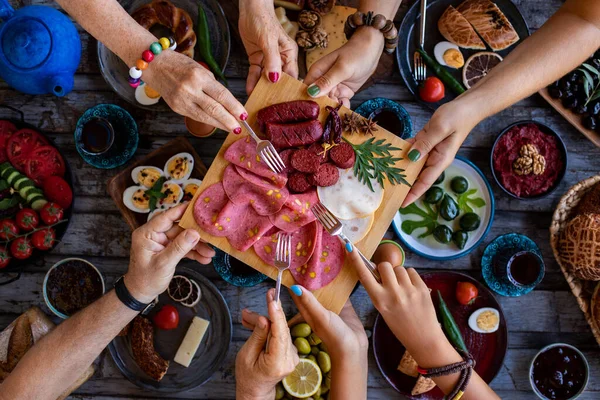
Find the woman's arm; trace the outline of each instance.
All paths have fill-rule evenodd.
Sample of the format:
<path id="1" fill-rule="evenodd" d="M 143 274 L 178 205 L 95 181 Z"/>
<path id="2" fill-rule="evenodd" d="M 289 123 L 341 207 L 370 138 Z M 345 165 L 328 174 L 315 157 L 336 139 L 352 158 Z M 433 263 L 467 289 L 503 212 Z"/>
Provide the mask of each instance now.
<path id="1" fill-rule="evenodd" d="M 507 57 L 476 85 L 451 102 L 444 105 L 435 112 L 431 119 L 417 135 L 410 152 L 411 160 L 415 161 L 429 153 L 429 158 L 417 181 L 413 186 L 403 205 L 408 205 L 421 196 L 433 183 L 441 173 L 453 160 L 461 144 L 472 129 L 484 119 L 527 97 L 558 79 L 578 66 L 600 47 L 600 2 L 581 0 L 568 0 L 542 27 L 513 50 Z"/>
<path id="2" fill-rule="evenodd" d="M 143 80 L 160 93 L 169 106 L 177 113 L 209 124 L 222 129 L 238 133 L 241 129 L 238 121 L 245 112 L 243 107 L 228 90 L 215 80 L 213 74 L 188 57 L 173 51 L 165 51 L 155 58 L 143 73 Z M 135 65 L 140 56 L 157 38 L 137 23 L 119 4 L 116 0 L 56 0 L 60 5 L 88 32 L 112 51 L 130 67 Z"/>

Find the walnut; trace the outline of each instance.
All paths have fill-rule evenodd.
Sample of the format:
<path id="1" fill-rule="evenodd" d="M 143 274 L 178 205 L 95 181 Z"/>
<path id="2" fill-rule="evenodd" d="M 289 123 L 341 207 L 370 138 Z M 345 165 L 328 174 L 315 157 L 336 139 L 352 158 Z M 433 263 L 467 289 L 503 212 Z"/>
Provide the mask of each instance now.
<path id="1" fill-rule="evenodd" d="M 533 171 L 533 161 L 531 157 L 519 157 L 513 164 L 513 168 L 514 172 L 518 175 L 528 175 L 532 173 Z"/>
<path id="2" fill-rule="evenodd" d="M 532 144 L 526 144 L 521 147 L 520 152 L 521 157 L 530 157 L 534 155 L 532 154 L 538 154 L 538 151 L 536 147 Z"/>
<path id="3" fill-rule="evenodd" d="M 308 8 L 323 15 L 328 14 L 333 8 L 336 2 L 335 0 L 308 0 L 307 3 Z"/>
<path id="4" fill-rule="evenodd" d="M 537 153 L 533 155 L 533 173 L 536 175 L 540 175 L 544 173 L 546 165 L 546 160 L 541 154 Z"/>
<path id="5" fill-rule="evenodd" d="M 305 10 L 300 12 L 298 19 L 298 22 L 302 30 L 310 31 L 319 26 L 321 22 L 321 16 L 317 12 Z"/>
<path id="6" fill-rule="evenodd" d="M 513 164 L 513 171 L 518 175 L 528 175 L 532 173 L 535 175 L 540 175 L 544 173 L 546 165 L 546 161 L 543 155 L 539 154 L 538 150 L 533 144 L 527 144 L 522 146 L 519 152 L 520 156 Z"/>
<path id="7" fill-rule="evenodd" d="M 323 29 L 318 27 L 311 31 L 303 30 L 299 32 L 296 37 L 296 41 L 299 47 L 304 49 L 308 51 L 313 49 L 317 47 L 322 48 L 326 48 L 328 45 L 328 33 Z"/>

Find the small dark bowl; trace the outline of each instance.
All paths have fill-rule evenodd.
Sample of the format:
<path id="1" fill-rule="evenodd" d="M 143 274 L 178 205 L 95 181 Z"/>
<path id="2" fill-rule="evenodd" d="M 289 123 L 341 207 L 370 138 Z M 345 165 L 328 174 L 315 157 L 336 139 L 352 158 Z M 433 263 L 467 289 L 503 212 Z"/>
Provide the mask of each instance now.
<path id="1" fill-rule="evenodd" d="M 391 132 L 394 134 L 405 140 L 411 138 L 415 135 L 413 128 L 411 117 L 404 107 L 392 100 L 379 97 L 368 100 L 359 105 L 354 111 L 365 118 L 371 118 L 375 119 L 380 113 L 385 111 L 393 113 L 402 125 L 402 132 Z"/>
<path id="2" fill-rule="evenodd" d="M 490 153 L 490 167 L 492 175 L 496 183 L 505 193 L 514 198 L 521 200 L 537 200 L 546 197 L 556 190 L 562 181 L 567 170 L 568 160 L 568 155 L 566 145 L 558 133 L 546 125 L 533 120 L 524 120 L 513 123 L 502 130 L 495 140 Z M 539 127 L 542 132 L 555 137 L 557 139 L 558 145 L 564 161 L 564 165 L 562 170 L 559 174 L 553 186 L 547 191 L 539 195 L 528 197 L 521 197 L 516 195 L 505 188 L 500 181 L 494 168 L 494 158 L 493 158 L 496 147 L 501 137 L 514 127 L 527 124 L 534 124 Z"/>
<path id="3" fill-rule="evenodd" d="M 240 261 L 231 257 L 229 254 L 217 248 L 214 248 L 216 255 L 212 258 L 214 268 L 221 278 L 232 285 L 240 287 L 252 287 L 266 280 L 268 277 L 249 266 L 245 265 Z"/>

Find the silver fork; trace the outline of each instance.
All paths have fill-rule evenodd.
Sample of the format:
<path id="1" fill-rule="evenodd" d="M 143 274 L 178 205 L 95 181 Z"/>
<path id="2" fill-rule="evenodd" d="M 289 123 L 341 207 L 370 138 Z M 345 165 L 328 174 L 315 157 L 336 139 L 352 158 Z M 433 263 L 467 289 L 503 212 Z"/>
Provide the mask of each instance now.
<path id="1" fill-rule="evenodd" d="M 261 158 L 273 172 L 278 173 L 282 172 L 286 167 L 283 161 L 274 147 L 269 140 L 263 140 L 258 137 L 250 126 L 246 121 L 241 121 L 242 125 L 247 129 L 251 136 L 257 143 L 257 152 Z"/>
<path id="2" fill-rule="evenodd" d="M 276 288 L 275 301 L 278 302 L 280 295 L 281 283 L 283 272 L 289 268 L 291 264 L 291 235 L 287 233 L 279 232 L 277 239 L 277 243 L 275 257 L 275 266 L 278 270 L 278 275 L 276 283 Z"/>
<path id="3" fill-rule="evenodd" d="M 426 66 L 420 53 L 415 51 L 413 58 L 413 72 L 415 80 L 419 83 L 425 80 L 427 75 Z M 419 48 L 424 50 L 425 30 L 427 0 L 421 0 L 420 28 L 419 33 Z"/>
<path id="4" fill-rule="evenodd" d="M 311 209 L 317 218 L 330 235 L 339 237 L 341 241 L 348 245 L 348 244 L 353 245 L 343 232 L 343 226 L 336 216 L 332 213 L 321 203 L 317 202 Z M 359 255 L 376 280 L 381 283 L 380 275 L 375 266 L 369 259 L 362 254 L 358 248 L 354 247 L 354 251 L 357 251 Z"/>

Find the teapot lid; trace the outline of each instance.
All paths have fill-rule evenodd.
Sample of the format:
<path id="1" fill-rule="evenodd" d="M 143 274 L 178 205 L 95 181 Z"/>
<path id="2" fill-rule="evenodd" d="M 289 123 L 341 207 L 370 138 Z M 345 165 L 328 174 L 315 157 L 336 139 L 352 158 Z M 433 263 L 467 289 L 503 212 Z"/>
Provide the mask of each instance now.
<path id="1" fill-rule="evenodd" d="M 50 31 L 44 23 L 34 18 L 11 18 L 5 25 L 1 39 L 1 48 L 4 55 L 10 64 L 17 69 L 31 69 L 36 67 L 43 63 L 48 57 L 52 48 L 52 37 Z"/>

